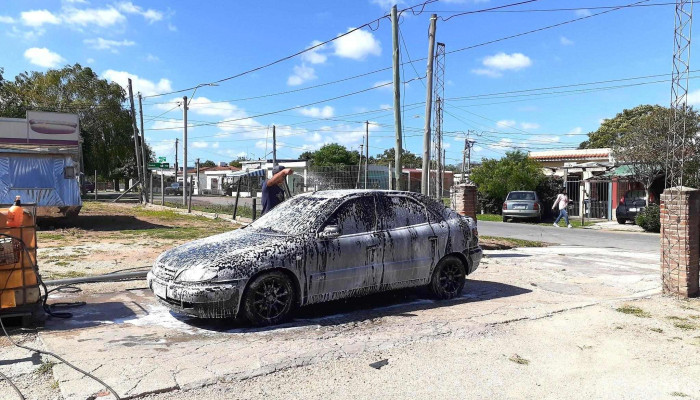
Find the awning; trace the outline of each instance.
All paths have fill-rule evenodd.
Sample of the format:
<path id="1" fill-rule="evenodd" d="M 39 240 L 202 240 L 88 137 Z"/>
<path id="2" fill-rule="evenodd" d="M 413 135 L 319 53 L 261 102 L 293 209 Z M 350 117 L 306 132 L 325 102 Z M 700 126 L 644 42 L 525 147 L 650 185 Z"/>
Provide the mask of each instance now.
<path id="1" fill-rule="evenodd" d="M 257 170 L 241 171 L 237 171 L 229 173 L 226 174 L 227 177 L 238 177 L 249 176 L 254 177 L 258 176 L 261 177 L 265 177 L 266 175 L 266 170 L 264 169 L 255 169 Z"/>

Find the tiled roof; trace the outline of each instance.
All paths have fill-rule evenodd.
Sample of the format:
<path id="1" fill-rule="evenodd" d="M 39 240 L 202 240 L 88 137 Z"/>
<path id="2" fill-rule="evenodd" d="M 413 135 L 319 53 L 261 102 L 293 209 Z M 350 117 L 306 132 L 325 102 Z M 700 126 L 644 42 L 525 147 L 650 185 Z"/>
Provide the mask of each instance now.
<path id="1" fill-rule="evenodd" d="M 559 160 L 578 159 L 601 158 L 608 158 L 610 153 L 594 153 L 592 154 L 562 154 L 540 155 L 530 155 L 530 158 L 538 160 Z"/>

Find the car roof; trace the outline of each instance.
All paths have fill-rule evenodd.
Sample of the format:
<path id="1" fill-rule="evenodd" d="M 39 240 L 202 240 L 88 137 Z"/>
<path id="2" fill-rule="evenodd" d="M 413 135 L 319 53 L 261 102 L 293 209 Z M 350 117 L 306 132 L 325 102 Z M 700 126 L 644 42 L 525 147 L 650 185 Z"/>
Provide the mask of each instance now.
<path id="1" fill-rule="evenodd" d="M 347 197 L 351 197 L 376 193 L 388 195 L 402 195 L 417 198 L 421 198 L 422 194 L 413 192 L 392 190 L 368 189 L 338 189 L 336 190 L 326 190 L 311 192 L 300 194 L 300 196 L 309 196 L 330 199 L 335 199 Z"/>

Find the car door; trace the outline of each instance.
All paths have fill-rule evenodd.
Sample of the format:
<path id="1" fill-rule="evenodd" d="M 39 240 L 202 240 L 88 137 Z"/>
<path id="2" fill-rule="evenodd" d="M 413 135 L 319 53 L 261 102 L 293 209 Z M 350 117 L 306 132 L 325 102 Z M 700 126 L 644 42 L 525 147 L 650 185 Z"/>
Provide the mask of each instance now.
<path id="1" fill-rule="evenodd" d="M 433 264 L 438 242 L 438 237 L 428 219 L 428 213 L 424 205 L 407 196 L 379 194 L 377 200 L 377 218 L 379 227 L 383 233 L 383 263 L 384 271 L 381 282 L 384 289 L 413 286 L 425 283 L 429 280 L 430 271 Z"/>
<path id="2" fill-rule="evenodd" d="M 340 205 L 320 228 L 316 243 L 316 255 L 308 279 L 309 303 L 330 300 L 378 290 L 382 274 L 380 240 L 382 235 L 376 231 L 375 196 L 368 195 L 351 199 Z M 337 227 L 337 233 L 329 237 L 322 237 L 330 228 Z"/>

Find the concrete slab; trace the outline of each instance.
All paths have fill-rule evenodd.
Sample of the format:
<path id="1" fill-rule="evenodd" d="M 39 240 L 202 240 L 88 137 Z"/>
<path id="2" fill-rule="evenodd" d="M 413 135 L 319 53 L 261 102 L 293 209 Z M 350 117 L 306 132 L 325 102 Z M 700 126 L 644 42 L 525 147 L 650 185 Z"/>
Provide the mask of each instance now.
<path id="1" fill-rule="evenodd" d="M 421 290 L 398 291 L 342 302 L 336 302 L 303 309 L 292 323 L 265 329 L 254 329 L 233 321 L 215 321 L 197 320 L 175 315 L 156 302 L 148 289 L 88 297 L 86 306 L 75 310 L 75 318 L 68 320 L 51 320 L 40 336 L 47 348 L 60 354 L 103 379 L 125 397 L 203 386 L 221 381 L 235 381 L 298 366 L 306 365 L 448 337 L 463 338 L 481 334 L 490 326 L 516 320 L 541 318 L 565 310 L 658 293 L 660 282 L 658 271 L 658 255 L 651 253 L 625 253 L 617 249 L 596 249 L 568 246 L 489 252 L 479 269 L 470 277 L 463 297 L 447 302 L 434 302 Z M 104 389 L 100 385 L 61 365 L 56 365 L 53 370 L 64 398 L 85 398 Z M 70 302 L 70 295 L 61 299 Z"/>

